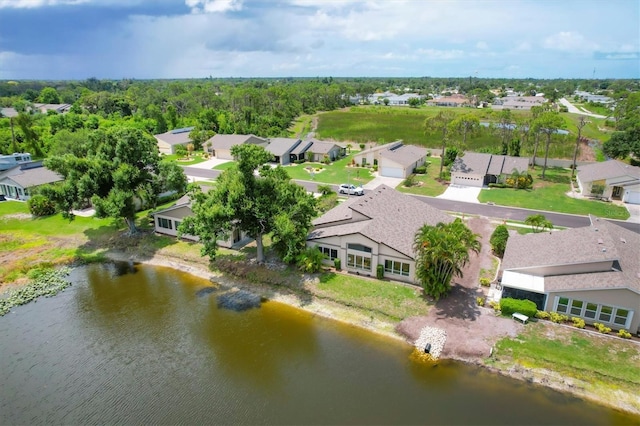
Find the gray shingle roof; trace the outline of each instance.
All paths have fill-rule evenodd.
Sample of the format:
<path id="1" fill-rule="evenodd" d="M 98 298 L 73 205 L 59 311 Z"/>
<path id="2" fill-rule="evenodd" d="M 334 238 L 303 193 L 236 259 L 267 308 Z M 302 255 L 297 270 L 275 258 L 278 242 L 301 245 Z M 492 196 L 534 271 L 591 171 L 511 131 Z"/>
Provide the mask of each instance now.
<path id="1" fill-rule="evenodd" d="M 208 142 L 211 142 L 211 149 L 231 149 L 233 146 L 243 144 L 249 142 L 258 144 L 266 144 L 266 140 L 253 135 L 229 134 L 216 134 L 211 138 L 204 143 L 206 147 Z"/>
<path id="2" fill-rule="evenodd" d="M 419 228 L 426 224 L 434 225 L 440 222 L 448 223 L 453 221 L 452 217 L 410 196 L 401 193 L 385 185 L 381 185 L 363 196 L 351 198 L 314 221 L 314 230 L 309 234 L 308 239 L 312 240 L 325 237 L 359 233 L 368 238 L 413 258 L 415 254 L 412 247 L 415 234 Z"/>
<path id="3" fill-rule="evenodd" d="M 0 115 L 3 117 L 9 117 L 9 118 L 18 116 L 18 111 L 13 108 L 9 107 L 5 107 L 7 108 L 0 108 Z"/>
<path id="4" fill-rule="evenodd" d="M 28 188 L 51 183 L 62 181 L 63 177 L 57 173 L 50 170 L 44 167 L 39 167 L 21 170 L 16 170 L 21 166 L 17 166 L 0 174 L 0 180 L 6 178 L 10 179 L 19 185 L 24 188 Z"/>
<path id="5" fill-rule="evenodd" d="M 340 146 L 334 143 L 321 141 L 312 139 L 313 142 L 311 147 L 307 150 L 315 154 L 327 154 L 336 147 Z"/>
<path id="6" fill-rule="evenodd" d="M 392 150 L 384 150 L 380 152 L 380 157 L 393 161 L 405 167 L 410 165 L 422 158 L 426 157 L 428 149 L 412 145 L 402 145 Z"/>
<path id="7" fill-rule="evenodd" d="M 640 292 L 640 244 L 640 235 L 605 220 L 592 218 L 592 225 L 585 227 L 553 232 L 509 236 L 502 265 L 504 271 L 528 267 L 591 263 L 617 260 L 621 268 L 620 272 L 611 271 L 605 272 L 560 275 L 545 278 L 545 291 L 557 291 L 567 289 L 610 288 L 625 286 Z"/>
<path id="8" fill-rule="evenodd" d="M 518 157 L 469 152 L 458 158 L 452 163 L 451 171 L 454 172 L 469 174 L 477 174 L 484 175 L 488 174 L 498 176 L 502 174 L 511 174 L 515 168 L 518 172 L 526 172 L 528 169 L 528 158 L 524 157 Z"/>
<path id="9" fill-rule="evenodd" d="M 270 138 L 268 145 L 264 148 L 275 156 L 282 156 L 290 152 L 301 143 L 301 139 L 287 138 Z"/>
<path id="10" fill-rule="evenodd" d="M 617 160 L 610 160 L 603 162 L 595 163 L 578 167 L 578 177 L 582 183 L 591 182 L 598 180 L 603 180 L 620 177 L 628 176 L 632 179 L 636 179 L 640 182 L 640 167 L 632 166 L 621 162 Z"/>
<path id="11" fill-rule="evenodd" d="M 172 146 L 177 145 L 187 144 L 193 142 L 189 136 L 191 131 L 195 127 L 188 127 L 186 128 L 175 129 L 161 134 L 154 135 L 155 138 Z"/>

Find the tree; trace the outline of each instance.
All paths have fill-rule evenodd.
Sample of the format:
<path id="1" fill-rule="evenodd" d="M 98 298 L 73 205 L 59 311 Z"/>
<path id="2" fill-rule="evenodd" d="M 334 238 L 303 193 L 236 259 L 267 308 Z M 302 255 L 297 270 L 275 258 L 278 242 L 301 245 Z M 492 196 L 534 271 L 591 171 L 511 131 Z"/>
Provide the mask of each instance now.
<path id="1" fill-rule="evenodd" d="M 457 118 L 452 122 L 452 126 L 456 133 L 462 136 L 462 148 L 465 149 L 466 147 L 467 137 L 476 133 L 480 127 L 480 123 L 479 119 L 476 114 L 468 113 L 462 115 Z"/>
<path id="2" fill-rule="evenodd" d="M 640 126 L 624 131 L 619 131 L 613 132 L 609 140 L 605 141 L 603 144 L 603 153 L 610 158 L 614 158 L 623 159 L 632 154 L 637 158 L 640 158 Z"/>
<path id="3" fill-rule="evenodd" d="M 24 136 L 24 141 L 27 146 L 36 157 L 40 157 L 43 156 L 43 151 L 40 142 L 40 137 L 38 133 L 34 128 L 34 117 L 27 113 L 19 113 L 15 120 L 16 123 L 22 132 Z"/>
<path id="4" fill-rule="evenodd" d="M 538 118 L 546 109 L 542 106 L 532 106 L 531 109 L 531 116 L 529 122 L 529 127 L 534 134 L 534 144 L 532 158 L 532 165 L 535 169 L 536 164 L 536 160 L 539 143 L 541 130 L 534 125 L 534 124 Z"/>
<path id="5" fill-rule="evenodd" d="M 60 104 L 60 98 L 58 93 L 56 89 L 52 87 L 46 87 L 42 89 L 38 98 L 39 101 L 46 104 Z"/>
<path id="6" fill-rule="evenodd" d="M 183 158 L 187 157 L 188 153 L 188 152 L 187 148 L 183 145 L 176 145 L 175 149 L 175 153 L 179 158 Z"/>
<path id="7" fill-rule="evenodd" d="M 193 215 L 184 219 L 178 232 L 198 236 L 203 245 L 202 254 L 214 259 L 217 252 L 217 242 L 220 238 L 229 234 L 233 228 L 243 231 L 256 240 L 258 262 L 264 262 L 263 236 L 271 234 L 273 247 L 287 263 L 293 261 L 305 248 L 307 235 L 311 227 L 311 220 L 316 216 L 316 200 L 301 187 L 290 180 L 285 170 L 281 167 L 272 168 L 265 164 L 271 159 L 271 154 L 262 147 L 250 143 L 232 147 L 232 154 L 237 160 L 236 166 L 225 170 L 218 178 L 214 189 L 205 194 L 195 185 L 191 189 Z M 259 169 L 259 176 L 254 175 L 255 169 Z"/>
<path id="8" fill-rule="evenodd" d="M 501 258 L 503 257 L 507 242 L 509 237 L 509 233 L 508 228 L 504 225 L 498 225 L 492 234 L 490 238 L 490 242 L 493 251 L 495 255 Z"/>
<path id="9" fill-rule="evenodd" d="M 435 116 L 429 117 L 424 122 L 425 133 L 439 133 L 442 138 L 442 157 L 445 154 L 448 135 L 451 127 L 451 124 L 455 117 L 453 113 L 449 111 L 440 111 Z M 442 161 L 440 167 L 439 176 L 441 180 L 443 177 L 443 173 L 444 161 Z"/>
<path id="10" fill-rule="evenodd" d="M 123 127 L 114 127 L 105 131 L 100 129 L 91 133 L 84 152 L 79 155 L 69 154 L 51 157 L 45 160 L 46 167 L 62 175 L 65 179 L 63 183 L 42 189 L 42 193 L 54 201 L 65 217 L 73 219 L 72 209 L 85 207 L 90 202 L 95 208 L 97 217 L 122 218 L 127 224 L 130 235 L 137 232 L 135 221 L 136 199 L 142 199 L 144 191 L 152 184 L 155 197 L 163 190 L 182 190 L 186 183 L 186 177 L 176 178 L 174 167 L 163 168 L 159 165 L 160 159 L 155 139 L 141 130 Z M 169 179 L 163 173 L 168 173 L 173 176 Z"/>
<path id="11" fill-rule="evenodd" d="M 505 156 L 508 152 L 508 145 L 515 127 L 514 124 L 514 119 L 510 110 L 508 109 L 504 109 L 499 112 L 498 118 L 498 122 L 496 126 L 497 131 L 499 134 L 501 139 L 502 153 Z"/>
<path id="12" fill-rule="evenodd" d="M 532 230 L 536 233 L 542 232 L 547 229 L 549 230 L 553 229 L 553 225 L 551 221 L 547 220 L 545 216 L 541 214 L 529 215 L 525 220 L 525 224 L 531 226 Z"/>
<path id="13" fill-rule="evenodd" d="M 417 254 L 416 259 L 416 275 L 424 289 L 425 293 L 437 299 L 448 293 L 451 287 L 451 281 L 454 276 L 462 277 L 462 268 L 470 261 L 470 251 L 479 252 L 481 247 L 478 235 L 474 233 L 457 217 L 452 223 L 439 223 L 435 226 L 425 225 L 419 229 L 414 238 L 414 249 Z"/>
<path id="14" fill-rule="evenodd" d="M 575 174 L 577 157 L 580 141 L 581 143 L 581 134 L 582 130 L 587 123 L 586 115 L 581 115 L 577 124 L 578 133 L 574 150 L 572 166 L 572 173 L 571 178 L 573 178 Z"/>
<path id="15" fill-rule="evenodd" d="M 536 131 L 546 135 L 545 156 L 542 175 L 542 179 L 544 179 L 547 166 L 548 154 L 552 136 L 558 132 L 556 131 L 564 126 L 564 120 L 556 111 L 544 111 L 534 122 L 534 127 Z"/>

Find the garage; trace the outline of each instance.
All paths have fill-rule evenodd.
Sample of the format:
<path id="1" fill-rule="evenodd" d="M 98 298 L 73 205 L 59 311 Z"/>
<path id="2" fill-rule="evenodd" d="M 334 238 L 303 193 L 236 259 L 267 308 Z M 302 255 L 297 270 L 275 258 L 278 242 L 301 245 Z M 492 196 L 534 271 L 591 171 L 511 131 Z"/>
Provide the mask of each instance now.
<path id="1" fill-rule="evenodd" d="M 630 204 L 640 204 L 640 191 L 626 191 L 625 194 L 623 201 Z"/>
<path id="2" fill-rule="evenodd" d="M 402 168 L 386 167 L 382 167 L 380 170 L 380 175 L 383 176 L 387 177 L 404 178 L 404 171 Z"/>
<path id="3" fill-rule="evenodd" d="M 484 176 L 472 175 L 460 174 L 454 173 L 456 174 L 452 174 L 451 180 L 451 184 L 456 185 L 463 186 L 482 187 L 484 182 Z"/>

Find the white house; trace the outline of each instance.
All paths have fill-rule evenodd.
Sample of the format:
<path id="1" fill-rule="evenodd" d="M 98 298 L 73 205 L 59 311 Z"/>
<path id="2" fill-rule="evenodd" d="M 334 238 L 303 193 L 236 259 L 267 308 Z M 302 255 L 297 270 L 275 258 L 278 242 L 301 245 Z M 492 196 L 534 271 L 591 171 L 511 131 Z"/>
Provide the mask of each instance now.
<path id="1" fill-rule="evenodd" d="M 451 167 L 451 184 L 463 186 L 481 187 L 490 183 L 496 183 L 501 175 L 511 175 L 514 170 L 520 173 L 528 172 L 528 158 L 524 157 L 517 157 L 479 153 L 467 152 L 463 156 L 456 159 Z"/>
<path id="2" fill-rule="evenodd" d="M 428 152 L 426 148 L 410 145 L 400 145 L 393 148 L 380 151 L 378 163 L 380 176 L 401 178 L 405 178 L 412 174 L 416 168 L 425 164 Z"/>
<path id="3" fill-rule="evenodd" d="M 640 204 L 640 167 L 632 166 L 616 160 L 610 160 L 603 162 L 596 163 L 580 166 L 578 167 L 577 182 L 580 190 L 583 195 L 588 196 L 592 195 L 593 185 L 600 184 L 604 186 L 604 190 L 600 197 L 607 199 L 617 199 L 630 204 Z"/>
<path id="4" fill-rule="evenodd" d="M 410 196 L 401 193 L 385 185 L 381 185 L 363 196 L 351 198 L 327 212 L 322 216 L 313 221 L 314 228 L 307 237 L 307 247 L 317 246 L 326 256 L 326 263 L 333 264 L 334 259 L 340 259 L 342 269 L 362 275 L 375 276 L 377 265 L 382 265 L 385 278 L 411 283 L 415 283 L 415 262 L 416 254 L 413 249 L 413 241 L 416 233 L 424 224 L 435 225 L 440 222 L 447 223 L 454 221 L 452 217 Z"/>
<path id="5" fill-rule="evenodd" d="M 42 162 L 35 162 L 20 164 L 4 171 L 0 172 L 0 193 L 6 197 L 21 200 L 28 200 L 34 188 L 43 185 L 62 181 L 63 177 L 56 173 L 42 166 Z"/>
<path id="6" fill-rule="evenodd" d="M 176 129 L 160 134 L 154 135 L 157 141 L 159 152 L 165 154 L 175 154 L 176 147 L 179 145 L 185 146 L 193 142 L 189 136 L 194 127 L 189 127 L 185 128 Z"/>

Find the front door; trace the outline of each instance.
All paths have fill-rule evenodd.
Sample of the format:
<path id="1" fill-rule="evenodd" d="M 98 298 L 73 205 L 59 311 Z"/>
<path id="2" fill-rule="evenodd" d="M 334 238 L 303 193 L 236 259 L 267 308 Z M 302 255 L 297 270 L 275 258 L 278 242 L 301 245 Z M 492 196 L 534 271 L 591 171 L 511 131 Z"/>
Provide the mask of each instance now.
<path id="1" fill-rule="evenodd" d="M 613 189 L 612 194 L 612 198 L 617 199 L 621 199 L 622 193 L 623 188 L 618 186 L 614 186 Z"/>

